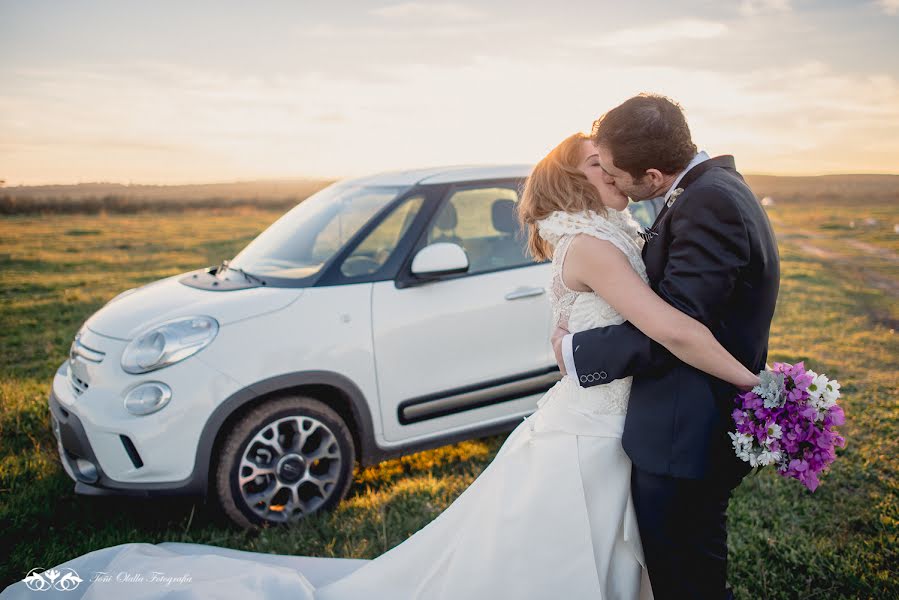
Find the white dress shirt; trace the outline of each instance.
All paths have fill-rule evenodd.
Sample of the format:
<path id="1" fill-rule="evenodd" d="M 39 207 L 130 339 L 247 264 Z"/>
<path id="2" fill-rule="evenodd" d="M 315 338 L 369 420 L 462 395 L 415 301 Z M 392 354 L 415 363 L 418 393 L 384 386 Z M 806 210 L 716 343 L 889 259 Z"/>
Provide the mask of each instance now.
<path id="1" fill-rule="evenodd" d="M 562 346 L 563 359 L 567 375 L 571 375 L 580 385 L 580 381 L 576 371 L 572 345 L 573 334 L 569 334 L 563 337 Z M 679 173 L 664 196 L 666 202 L 677 186 L 685 174 L 695 166 L 711 157 L 703 150 L 696 154 L 684 170 Z"/>

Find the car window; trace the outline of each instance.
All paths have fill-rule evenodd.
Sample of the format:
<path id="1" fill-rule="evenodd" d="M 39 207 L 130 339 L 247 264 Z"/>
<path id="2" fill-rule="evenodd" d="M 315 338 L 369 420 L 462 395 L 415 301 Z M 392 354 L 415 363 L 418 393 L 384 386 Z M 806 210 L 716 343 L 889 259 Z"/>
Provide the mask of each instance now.
<path id="1" fill-rule="evenodd" d="M 518 194 L 514 189 L 502 187 L 487 187 L 458 190 L 446 201 L 429 227 L 427 243 L 450 242 L 460 245 L 466 251 L 470 263 L 469 274 L 515 267 L 533 263 L 526 250 L 526 237 L 521 231 L 518 223 L 516 209 Z"/>
<path id="2" fill-rule="evenodd" d="M 381 196 L 372 195 L 356 201 L 354 208 L 350 211 L 342 211 L 335 215 L 316 235 L 312 248 L 311 255 L 317 260 L 322 262 L 339 250 L 347 240 L 353 236 L 360 229 L 384 206 L 384 200 L 390 198 L 385 195 Z"/>
<path id="3" fill-rule="evenodd" d="M 636 202 L 630 201 L 630 202 L 627 208 L 642 227 L 647 228 L 653 224 L 657 213 L 657 206 L 651 201 L 646 201 Z"/>
<path id="4" fill-rule="evenodd" d="M 424 201 L 424 196 L 414 196 L 404 201 L 360 242 L 357 246 L 344 260 L 340 268 L 342 274 L 348 277 L 354 277 L 374 274 L 385 264 L 414 220 Z"/>
<path id="5" fill-rule="evenodd" d="M 231 262 L 231 266 L 243 269 L 251 274 L 296 279 L 313 276 L 363 227 L 378 213 L 407 191 L 408 187 L 358 185 L 351 180 L 331 185 L 296 205 L 247 245 Z"/>

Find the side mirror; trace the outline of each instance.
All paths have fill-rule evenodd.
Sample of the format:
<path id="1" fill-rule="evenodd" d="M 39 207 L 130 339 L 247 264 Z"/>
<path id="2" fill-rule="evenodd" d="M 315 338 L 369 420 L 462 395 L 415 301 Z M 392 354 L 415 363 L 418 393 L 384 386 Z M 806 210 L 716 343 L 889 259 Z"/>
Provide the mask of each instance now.
<path id="1" fill-rule="evenodd" d="M 415 255 L 411 267 L 412 275 L 423 278 L 433 278 L 437 276 L 464 273 L 469 269 L 469 262 L 464 249 L 457 244 L 444 242 L 437 242 L 424 247 Z"/>

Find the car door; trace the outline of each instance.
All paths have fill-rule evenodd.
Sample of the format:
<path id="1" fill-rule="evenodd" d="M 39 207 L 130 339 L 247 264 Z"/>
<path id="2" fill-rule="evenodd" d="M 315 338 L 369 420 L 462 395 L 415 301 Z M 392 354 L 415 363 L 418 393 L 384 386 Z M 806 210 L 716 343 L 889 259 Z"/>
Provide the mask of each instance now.
<path id="1" fill-rule="evenodd" d="M 506 420 L 531 412 L 539 395 L 559 378 L 549 341 L 551 313 L 546 289 L 550 276 L 549 263 L 536 263 L 526 254 L 526 242 L 516 222 L 517 181 L 458 186 L 450 189 L 421 235 L 417 249 L 436 242 L 458 243 L 465 251 L 470 263 L 468 272 L 423 283 L 412 281 L 407 264 L 398 281 L 375 282 L 372 300 L 373 341 L 384 435 L 387 441 L 404 441 Z"/>

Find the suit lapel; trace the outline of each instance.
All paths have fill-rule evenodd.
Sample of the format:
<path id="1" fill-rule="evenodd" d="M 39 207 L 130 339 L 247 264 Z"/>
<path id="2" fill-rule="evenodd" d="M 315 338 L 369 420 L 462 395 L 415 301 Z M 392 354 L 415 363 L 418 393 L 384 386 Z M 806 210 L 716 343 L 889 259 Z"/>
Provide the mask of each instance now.
<path id="1" fill-rule="evenodd" d="M 721 155 L 704 161 L 696 165 L 685 174 L 678 183 L 677 187 L 686 190 L 688 186 L 694 182 L 705 173 L 711 169 L 716 168 L 723 168 L 732 170 L 736 173 L 734 157 L 731 155 Z M 662 223 L 665 216 L 673 204 L 670 206 L 666 203 L 657 216 L 650 230 L 657 232 Z M 652 241 L 648 241 L 643 246 L 642 253 L 644 260 L 646 259 L 647 251 Z"/>

